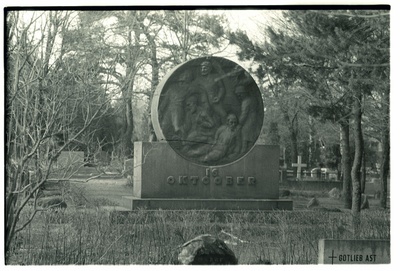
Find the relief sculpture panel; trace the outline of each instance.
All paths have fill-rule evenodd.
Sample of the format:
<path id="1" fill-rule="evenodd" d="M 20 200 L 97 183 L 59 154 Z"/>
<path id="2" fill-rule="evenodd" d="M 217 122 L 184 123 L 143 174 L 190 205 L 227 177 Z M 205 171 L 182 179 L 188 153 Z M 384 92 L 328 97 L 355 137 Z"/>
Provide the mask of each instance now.
<path id="1" fill-rule="evenodd" d="M 197 164 L 215 166 L 227 164 L 235 161 L 247 154 L 254 145 L 262 128 L 264 110 L 261 95 L 257 85 L 249 73 L 236 63 L 220 57 L 205 57 L 188 61 L 176 67 L 167 74 L 156 89 L 152 104 L 152 120 L 156 135 L 161 140 L 166 140 L 177 153 L 187 159 Z"/>

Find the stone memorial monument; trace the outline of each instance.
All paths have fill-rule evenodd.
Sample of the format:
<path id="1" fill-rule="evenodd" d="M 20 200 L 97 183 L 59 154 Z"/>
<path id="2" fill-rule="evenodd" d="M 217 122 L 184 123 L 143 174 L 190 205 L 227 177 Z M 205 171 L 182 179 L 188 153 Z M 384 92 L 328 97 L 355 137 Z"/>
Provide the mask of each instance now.
<path id="1" fill-rule="evenodd" d="M 204 57 L 191 60 L 179 65 L 170 71 L 159 84 L 153 97 L 151 117 L 154 130 L 159 141 L 155 142 L 134 142 L 134 155 L 133 176 L 134 180 L 133 197 L 126 198 L 129 209 L 143 208 L 154 209 L 206 209 L 227 210 L 232 209 L 255 210 L 292 209 L 292 201 L 279 198 L 279 146 L 271 145 L 255 145 L 263 124 L 264 109 L 261 94 L 253 78 L 239 65 L 229 60 L 218 57 Z"/>

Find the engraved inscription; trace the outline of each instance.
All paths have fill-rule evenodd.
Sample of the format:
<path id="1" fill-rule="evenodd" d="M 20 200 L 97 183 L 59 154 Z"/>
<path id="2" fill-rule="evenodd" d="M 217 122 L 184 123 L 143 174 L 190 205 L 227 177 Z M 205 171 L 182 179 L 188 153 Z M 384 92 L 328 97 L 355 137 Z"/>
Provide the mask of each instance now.
<path id="1" fill-rule="evenodd" d="M 189 176 L 179 176 L 179 184 L 183 185 L 187 185 L 188 177 Z"/>
<path id="2" fill-rule="evenodd" d="M 167 179 L 167 183 L 170 184 L 174 184 L 175 182 L 175 178 L 173 176 L 169 176 Z"/>
<path id="3" fill-rule="evenodd" d="M 199 176 L 191 176 L 190 178 L 190 182 L 191 181 L 193 185 L 197 185 L 199 178 Z"/>
<path id="4" fill-rule="evenodd" d="M 212 169 L 211 173 L 212 171 L 212 176 L 215 177 L 219 176 L 218 175 L 218 169 L 214 168 L 215 169 Z"/>
<path id="5" fill-rule="evenodd" d="M 205 184 L 205 185 L 210 183 L 210 178 L 206 176 L 205 175 L 202 179 L 202 183 Z"/>
<path id="6" fill-rule="evenodd" d="M 226 184 L 229 185 L 233 185 L 233 177 L 231 176 L 226 176 Z"/>
<path id="7" fill-rule="evenodd" d="M 243 185 L 244 183 L 244 177 L 237 177 L 237 184 L 239 185 Z"/>
<path id="8" fill-rule="evenodd" d="M 236 182 L 234 181 L 235 179 L 233 176 L 225 176 L 224 178 L 220 176 L 211 177 L 209 176 L 202 176 L 204 177 L 194 176 L 181 175 L 177 177 L 171 176 L 167 177 L 167 183 L 170 185 L 174 185 L 177 179 L 177 184 L 186 186 L 191 185 L 197 185 L 200 180 L 205 185 L 212 184 L 216 185 L 220 185 L 224 184 L 228 186 L 231 186 L 235 184 L 239 186 L 247 185 L 251 186 L 255 186 L 256 182 L 256 178 L 252 176 L 245 178 L 247 177 L 240 176 L 236 177 Z M 216 172 L 218 171 L 213 171 Z"/>
<path id="9" fill-rule="evenodd" d="M 248 184 L 251 185 L 255 185 L 256 182 L 255 177 L 248 177 Z"/>

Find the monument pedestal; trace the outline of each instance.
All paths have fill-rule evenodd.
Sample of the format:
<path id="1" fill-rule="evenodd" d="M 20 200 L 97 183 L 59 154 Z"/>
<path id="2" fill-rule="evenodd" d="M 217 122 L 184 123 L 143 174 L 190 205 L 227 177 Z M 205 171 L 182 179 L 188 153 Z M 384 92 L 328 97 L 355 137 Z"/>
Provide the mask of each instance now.
<path id="1" fill-rule="evenodd" d="M 139 209 L 137 208 L 152 210 L 160 210 L 158 209 L 167 210 L 293 210 L 293 203 L 291 200 L 283 199 L 210 199 L 156 199 L 143 199 L 131 197 L 125 197 L 126 201 L 125 207 L 131 210 Z"/>
<path id="2" fill-rule="evenodd" d="M 133 210 L 137 208 L 175 210 L 192 209 L 227 210 L 293 210 L 293 204 L 291 200 L 279 199 L 279 146 L 271 145 L 255 145 L 249 153 L 240 159 L 227 165 L 219 166 L 204 166 L 188 161 L 175 152 L 166 142 L 135 142 L 134 161 L 134 172 L 133 197 L 125 197 L 126 201 L 125 207 Z"/>

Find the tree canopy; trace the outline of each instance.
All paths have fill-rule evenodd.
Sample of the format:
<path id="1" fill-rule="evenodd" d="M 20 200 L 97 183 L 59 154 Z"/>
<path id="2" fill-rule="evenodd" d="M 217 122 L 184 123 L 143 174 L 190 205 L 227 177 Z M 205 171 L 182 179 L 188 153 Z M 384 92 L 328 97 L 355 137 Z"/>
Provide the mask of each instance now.
<path id="1" fill-rule="evenodd" d="M 366 135 L 375 134 L 367 140 L 377 140 L 388 146 L 389 113 L 388 109 L 390 56 L 390 41 L 389 12 L 384 10 L 291 10 L 282 12 L 282 16 L 275 26 L 266 26 L 265 31 L 267 38 L 264 43 L 253 43 L 242 30 L 230 34 L 230 41 L 241 49 L 238 55 L 242 59 L 251 59 L 258 64 L 256 72 L 265 89 L 277 97 L 290 97 L 294 89 L 298 91 L 297 100 L 302 99 L 302 111 L 316 120 L 339 125 L 341 132 L 342 166 L 344 183 L 349 185 L 351 177 L 353 187 L 345 185 L 345 191 L 353 190 L 353 209 L 359 210 L 360 201 L 361 187 L 360 179 L 363 161 L 365 161 L 364 143 Z M 295 128 L 296 118 L 286 122 L 292 144 L 292 162 L 297 153 L 296 147 L 299 139 Z M 379 123 L 385 126 L 382 132 L 371 128 L 372 112 L 376 112 L 383 121 Z M 286 100 L 278 99 L 278 103 L 284 116 L 288 119 Z M 350 148 L 349 136 L 353 136 L 354 152 Z M 292 104 L 290 112 L 294 113 L 298 110 Z M 386 108 L 378 113 L 372 108 Z M 382 157 L 381 166 L 386 165 L 386 159 Z M 283 93 L 277 96 L 277 90 Z M 349 164 L 352 157 L 353 165 Z M 380 103 L 374 105 L 374 101 Z M 349 194 L 344 198 L 350 198 Z"/>

